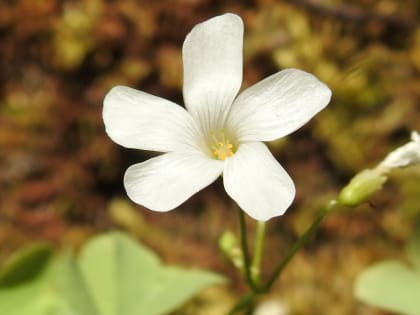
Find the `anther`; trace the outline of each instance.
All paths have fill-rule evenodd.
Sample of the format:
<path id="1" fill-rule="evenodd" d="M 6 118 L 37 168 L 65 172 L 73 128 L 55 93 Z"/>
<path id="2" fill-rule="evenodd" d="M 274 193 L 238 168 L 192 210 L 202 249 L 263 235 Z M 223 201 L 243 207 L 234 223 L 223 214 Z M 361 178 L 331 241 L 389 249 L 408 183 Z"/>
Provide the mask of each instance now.
<path id="1" fill-rule="evenodd" d="M 228 138 L 223 131 L 220 131 L 217 135 L 213 132 L 210 133 L 211 138 L 212 142 L 211 149 L 214 156 L 216 158 L 220 160 L 225 160 L 225 159 L 234 155 L 234 147 L 232 143 L 231 144 Z"/>

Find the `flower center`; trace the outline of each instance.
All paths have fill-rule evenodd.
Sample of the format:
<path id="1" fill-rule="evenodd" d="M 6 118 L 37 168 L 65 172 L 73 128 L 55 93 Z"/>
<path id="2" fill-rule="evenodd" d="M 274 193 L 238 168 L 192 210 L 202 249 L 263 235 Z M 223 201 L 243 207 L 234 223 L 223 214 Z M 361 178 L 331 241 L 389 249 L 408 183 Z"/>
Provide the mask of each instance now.
<path id="1" fill-rule="evenodd" d="M 229 157 L 233 156 L 236 150 L 233 144 L 226 135 L 224 130 L 220 130 L 219 132 L 215 133 L 216 132 L 211 132 L 211 140 L 210 144 L 211 150 L 215 158 L 219 159 L 220 160 L 224 160 Z"/>

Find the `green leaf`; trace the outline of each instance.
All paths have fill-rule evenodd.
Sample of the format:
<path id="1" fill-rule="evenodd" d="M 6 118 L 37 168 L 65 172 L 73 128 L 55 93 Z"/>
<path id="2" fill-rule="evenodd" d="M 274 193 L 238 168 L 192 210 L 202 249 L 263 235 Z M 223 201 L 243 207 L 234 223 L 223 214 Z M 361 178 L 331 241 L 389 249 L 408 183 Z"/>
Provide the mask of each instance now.
<path id="1" fill-rule="evenodd" d="M 71 256 L 67 255 L 62 255 L 51 259 L 40 275 L 22 284 L 10 287 L 6 287 L 0 288 L 0 314 L 17 315 L 95 315 L 99 314 L 95 310 L 84 285 L 80 273 L 77 269 L 77 264 Z"/>
<path id="2" fill-rule="evenodd" d="M 36 281 L 31 281 L 21 285 L 8 288 L 0 288 L 0 314 L 17 315 L 32 315 L 47 314 L 48 306 L 50 301 L 48 296 L 43 295 L 43 284 L 41 280 L 37 279 Z"/>
<path id="3" fill-rule="evenodd" d="M 51 266 L 48 271 L 46 282 L 46 290 L 48 291 L 48 295 L 52 296 L 54 301 L 54 310 L 47 314 L 61 315 L 64 314 L 91 315 L 98 315 L 92 298 L 85 284 L 85 281 L 75 258 L 69 253 L 65 253 L 57 257 L 57 258 Z"/>
<path id="4" fill-rule="evenodd" d="M 96 238 L 91 241 L 83 248 L 80 258 L 80 266 L 85 278 L 87 286 L 94 300 L 100 315 L 137 315 L 142 314 L 157 315 L 166 313 L 181 305 L 200 290 L 210 285 L 223 282 L 223 277 L 207 272 L 195 270 L 185 270 L 173 267 L 167 267 L 161 264 L 158 258 L 151 251 L 120 233 L 111 233 Z"/>
<path id="5" fill-rule="evenodd" d="M 357 277 L 355 285 L 355 295 L 361 300 L 367 303 L 383 309 L 408 315 L 420 315 L 420 275 L 401 263 L 396 261 L 384 261 L 366 269 Z"/>
<path id="6" fill-rule="evenodd" d="M 410 260 L 410 261 L 419 273 L 420 273 L 420 226 L 418 226 L 415 230 L 408 244 L 407 249 L 407 255 Z"/>
<path id="7" fill-rule="evenodd" d="M 17 285 L 31 280 L 41 273 L 43 269 L 47 264 L 53 253 L 49 244 L 42 242 L 38 242 L 26 247 L 12 255 L 0 271 L 0 288 Z"/>
<path id="8" fill-rule="evenodd" d="M 80 257 L 76 260 L 70 253 L 65 253 L 40 264 L 41 251 L 33 249 L 25 251 L 14 258 L 12 267 L 8 267 L 4 277 L 6 283 L 14 285 L 0 286 L 0 314 L 16 315 L 161 315 L 173 310 L 182 304 L 203 288 L 210 285 L 222 282 L 223 278 L 212 273 L 196 270 L 189 270 L 173 267 L 168 267 L 161 264 L 157 256 L 145 247 L 119 233 L 111 233 L 94 238 L 83 247 Z M 34 258 L 37 273 L 28 272 L 31 262 Z M 14 276 L 9 276 L 11 269 Z M 18 274 L 21 270 L 25 276 Z"/>

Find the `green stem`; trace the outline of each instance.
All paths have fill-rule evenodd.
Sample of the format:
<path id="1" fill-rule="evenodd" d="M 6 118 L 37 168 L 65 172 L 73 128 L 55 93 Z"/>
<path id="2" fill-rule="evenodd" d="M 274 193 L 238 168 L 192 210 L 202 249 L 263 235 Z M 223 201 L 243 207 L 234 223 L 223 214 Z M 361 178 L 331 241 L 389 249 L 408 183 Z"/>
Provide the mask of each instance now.
<path id="1" fill-rule="evenodd" d="M 239 207 L 238 209 L 240 228 L 240 239 L 243 258 L 244 271 L 245 275 L 246 281 L 253 292 L 257 292 L 258 290 L 257 286 L 255 284 L 251 275 L 249 252 L 248 249 L 247 232 L 244 213 Z"/>
<path id="2" fill-rule="evenodd" d="M 257 293 L 253 292 L 250 292 L 242 297 L 232 308 L 227 315 L 233 315 L 244 309 L 249 308 L 249 307 L 253 302 L 255 298 Z"/>
<path id="3" fill-rule="evenodd" d="M 253 278 L 254 283 L 259 284 L 260 280 L 260 271 L 263 252 L 266 228 L 266 222 L 262 221 L 258 221 L 257 223 L 256 236 L 254 248 L 253 260 L 251 266 L 251 275 Z"/>
<path id="4" fill-rule="evenodd" d="M 313 222 L 303 235 L 297 240 L 283 259 L 275 269 L 271 276 L 264 287 L 264 291 L 269 291 L 274 283 L 280 275 L 284 269 L 294 256 L 298 250 L 302 248 L 309 240 L 313 235 L 326 215 L 331 211 L 333 207 L 337 204 L 335 200 L 332 200 L 326 207 L 321 210 Z"/>

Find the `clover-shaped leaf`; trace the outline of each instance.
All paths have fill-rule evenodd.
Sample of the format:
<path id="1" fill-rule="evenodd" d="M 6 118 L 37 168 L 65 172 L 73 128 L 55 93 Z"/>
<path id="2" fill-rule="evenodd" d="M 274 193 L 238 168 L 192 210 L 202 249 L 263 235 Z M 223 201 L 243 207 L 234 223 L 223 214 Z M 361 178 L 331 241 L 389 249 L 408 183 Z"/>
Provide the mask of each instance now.
<path id="1" fill-rule="evenodd" d="M 407 255 L 410 261 L 410 265 L 403 264 L 402 262 L 389 260 L 381 262 L 369 267 L 359 274 L 356 280 L 354 290 L 356 297 L 364 302 L 383 309 L 407 315 L 420 315 L 420 230 L 418 229 L 409 242 L 407 248 Z"/>
<path id="2" fill-rule="evenodd" d="M 43 269 L 47 264 L 53 253 L 52 249 L 47 243 L 39 242 L 40 243 L 35 243 L 14 254 L 10 258 L 0 271 L 0 287 L 11 286 L 17 285 L 23 282 L 29 281 L 35 278 Z"/>
<path id="3" fill-rule="evenodd" d="M 79 261 L 81 269 L 92 297 L 98 309 L 100 315 L 127 315 L 148 314 L 152 315 L 163 314 L 178 307 L 204 287 L 223 281 L 220 276 L 207 272 L 196 270 L 186 270 L 174 267 L 168 267 L 161 264 L 156 256 L 145 247 L 139 245 L 122 234 L 118 233 L 113 233 L 108 235 L 98 237 L 90 242 L 82 251 Z"/>
<path id="4" fill-rule="evenodd" d="M 27 280 L 12 281 L 13 285 L 5 284 L 0 284 L 0 314 L 17 315 L 138 315 L 146 314 L 151 315 L 164 314 L 178 307 L 203 288 L 210 285 L 223 282 L 223 278 L 213 273 L 197 270 L 188 270 L 163 265 L 151 251 L 120 233 L 110 233 L 94 238 L 84 246 L 78 259 L 68 253 L 61 254 L 47 260 L 29 272 L 27 268 L 10 268 L 5 270 L 26 270 L 25 273 L 31 275 Z M 16 266 L 30 266 L 30 257 L 39 257 L 40 255 L 33 255 L 33 250 L 25 250 L 26 255 L 19 254 L 14 260 Z M 4 270 L 2 279 L 20 279 L 18 273 L 16 278 Z"/>
<path id="5" fill-rule="evenodd" d="M 420 273 L 420 227 L 418 227 L 415 231 L 408 244 L 407 249 L 407 255 L 415 269 Z"/>

